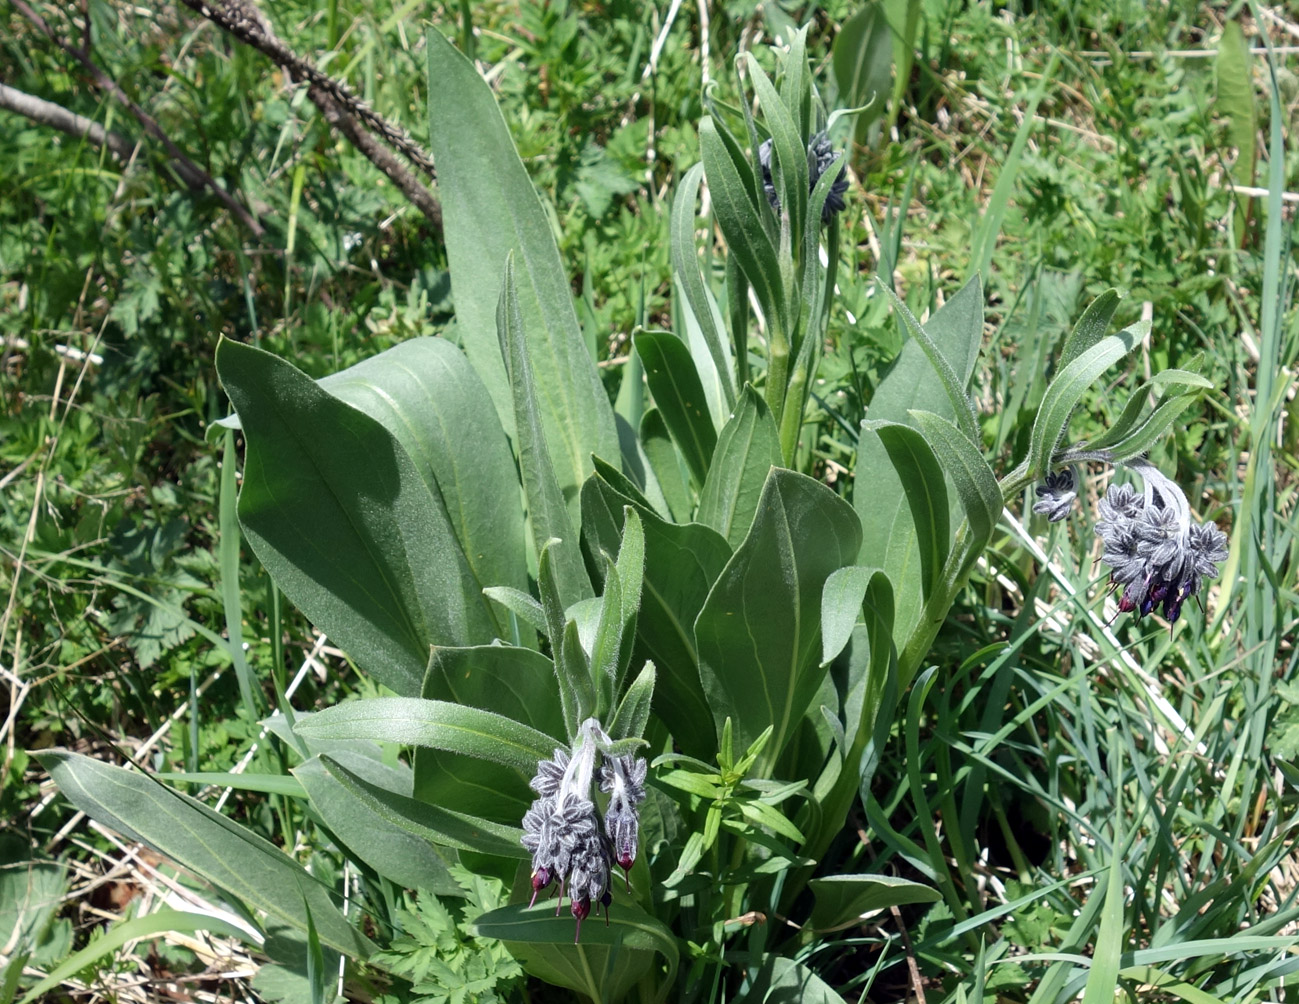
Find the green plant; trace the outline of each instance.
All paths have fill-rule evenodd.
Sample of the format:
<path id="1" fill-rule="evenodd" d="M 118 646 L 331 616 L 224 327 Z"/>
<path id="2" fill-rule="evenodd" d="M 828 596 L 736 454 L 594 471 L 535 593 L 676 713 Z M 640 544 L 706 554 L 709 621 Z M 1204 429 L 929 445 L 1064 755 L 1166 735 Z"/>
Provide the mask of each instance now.
<path id="1" fill-rule="evenodd" d="M 436 33 L 429 37 L 429 71 L 443 93 L 430 107 L 461 344 L 419 337 L 317 383 L 269 352 L 225 340 L 216 361 L 247 441 L 239 520 L 258 557 L 290 599 L 392 695 L 343 703 L 284 723 L 301 797 L 366 868 L 396 884 L 462 897 L 467 876 L 499 877 L 517 901 L 474 917 L 466 930 L 504 943 L 529 972 L 597 999 L 619 999 L 638 984 L 660 997 L 699 998 L 727 977 L 755 995 L 805 968 L 770 956 L 789 949 L 778 929 L 750 925 L 732 978 L 727 947 L 746 913 L 801 917 L 804 944 L 872 909 L 945 897 L 958 921 L 965 913 L 950 876 L 934 875 L 939 890 L 874 875 L 817 875 L 858 796 L 867 789 L 898 700 L 923 667 L 945 616 L 992 537 L 1005 499 L 1068 463 L 1131 461 L 1165 431 L 1203 381 L 1189 374 L 1162 374 L 1173 395 L 1151 411 L 1140 392 L 1103 443 L 1065 449 L 1069 419 L 1092 382 L 1143 339 L 1144 325 L 1105 336 L 1119 298 L 1101 296 L 1072 331 L 1038 409 L 1026 461 L 1000 484 L 986 461 L 968 391 L 984 323 L 977 277 L 923 325 L 889 292 L 909 336 L 895 365 L 876 387 L 857 443 L 855 508 L 790 465 L 811 459 L 801 441 L 834 291 L 841 175 L 820 134 L 827 125 L 797 32 L 773 82 L 750 56 L 740 59 L 763 116 L 743 115 L 749 153 L 716 104 L 700 126 L 703 167 L 727 254 L 721 291 L 697 262 L 694 215 L 701 170 L 686 173 L 672 211 L 672 251 L 685 335 L 643 330 L 634 339 L 654 407 L 610 407 L 580 332 L 550 229 L 489 92 L 470 64 Z M 203 876 L 330 948 L 402 974 L 408 964 L 358 933 L 296 864 L 214 812 L 145 778 L 66 754 L 45 754 L 43 762 L 78 806 L 163 849 Z M 568 887 L 579 929 L 532 899 L 555 882 Z M 377 759 L 388 744 L 416 747 L 411 768 Z M 627 870 L 630 896 L 609 895 L 614 861 Z M 751 289 L 761 312 L 755 340 L 744 291 Z M 641 750 L 657 756 L 647 792 Z M 607 925 L 579 922 L 603 903 Z M 169 836 L 180 827 L 202 836 L 202 844 Z M 231 852 L 258 866 L 231 871 Z"/>

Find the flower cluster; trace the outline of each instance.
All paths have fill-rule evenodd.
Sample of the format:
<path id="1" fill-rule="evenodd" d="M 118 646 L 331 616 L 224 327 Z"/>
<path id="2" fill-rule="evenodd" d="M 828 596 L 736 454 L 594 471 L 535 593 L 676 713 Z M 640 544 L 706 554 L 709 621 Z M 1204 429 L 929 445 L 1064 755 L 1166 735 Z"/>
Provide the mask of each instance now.
<path id="1" fill-rule="evenodd" d="M 1111 585 L 1124 590 L 1119 602 L 1120 612 L 1135 612 L 1138 618 L 1148 614 L 1161 604 L 1164 617 L 1171 623 L 1177 622 L 1184 602 L 1201 591 L 1202 583 L 1218 576 L 1218 565 L 1228 557 L 1226 535 L 1212 523 L 1196 524 L 1191 519 L 1189 503 L 1181 489 L 1150 464 L 1139 460 L 1130 464 L 1146 483 L 1143 495 L 1127 485 L 1111 485 L 1100 504 L 1101 518 L 1094 529 L 1104 546 L 1101 560 L 1111 568 Z"/>
<path id="2" fill-rule="evenodd" d="M 813 136 L 807 148 L 809 183 L 809 193 L 813 190 L 821 177 L 834 161 L 835 152 L 825 132 L 820 132 Z M 822 224 L 828 224 L 835 214 L 846 208 L 845 197 L 848 187 L 845 165 L 841 165 L 821 210 Z M 779 213 L 780 201 L 773 181 L 772 166 L 773 140 L 767 139 L 759 147 L 758 153 L 763 182 L 763 188 L 770 205 Z"/>
<path id="3" fill-rule="evenodd" d="M 1118 606 L 1121 613 L 1135 613 L 1138 619 L 1159 608 L 1170 623 L 1178 621 L 1184 601 L 1200 592 L 1203 583 L 1218 576 L 1219 564 L 1227 558 L 1226 535 L 1212 523 L 1193 523 L 1189 503 L 1182 489 L 1143 458 L 1123 463 L 1138 474 L 1145 484 L 1141 493 L 1128 484 L 1111 484 L 1099 505 L 1101 516 L 1094 529 L 1103 542 L 1102 562 L 1111 568 L 1110 587 L 1123 590 Z M 1037 487 L 1033 511 L 1056 523 L 1068 515 L 1077 496 L 1076 474 L 1071 467 L 1049 474 L 1044 484 Z"/>
<path id="4" fill-rule="evenodd" d="M 645 798 L 646 761 L 632 755 L 610 756 L 606 751 L 612 742 L 597 719 L 587 719 L 581 726 L 571 752 L 556 748 L 553 759 L 540 761 L 530 785 L 538 796 L 523 818 L 523 845 L 532 855 L 532 904 L 540 892 L 558 881 L 557 915 L 566 890 L 577 925 L 576 942 L 582 923 L 596 902 L 604 905 L 607 919 L 612 896 L 608 885 L 612 861 L 628 872 L 634 864 L 638 841 L 639 805 Z M 610 796 L 603 818 L 592 797 L 598 755 L 603 761 L 599 769 L 599 790 Z"/>

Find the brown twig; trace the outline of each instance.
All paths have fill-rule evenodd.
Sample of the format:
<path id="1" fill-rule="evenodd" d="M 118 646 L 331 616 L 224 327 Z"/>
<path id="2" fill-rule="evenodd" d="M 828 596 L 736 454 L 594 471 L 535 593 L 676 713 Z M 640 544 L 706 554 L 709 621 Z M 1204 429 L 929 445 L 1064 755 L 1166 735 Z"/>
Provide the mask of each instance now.
<path id="1" fill-rule="evenodd" d="M 342 111 L 361 120 L 367 128 L 377 134 L 431 179 L 435 178 L 435 169 L 431 158 L 401 127 L 386 120 L 352 92 L 346 84 L 326 74 L 299 56 L 280 40 L 267 20 L 256 8 L 240 0 L 181 0 L 185 5 L 243 42 L 260 51 L 283 69 L 333 98 Z"/>
<path id="2" fill-rule="evenodd" d="M 442 226 L 442 216 L 440 204 L 429 189 L 386 148 L 359 124 L 354 117 L 342 108 L 332 94 L 313 84 L 308 88 L 308 97 L 317 105 L 326 121 L 340 132 L 368 159 L 391 180 L 440 232 Z"/>
<path id="3" fill-rule="evenodd" d="M 236 199 L 180 150 L 155 120 L 127 95 L 120 85 L 95 63 L 85 42 L 81 47 L 74 47 L 58 36 L 48 23 L 23 0 L 12 0 L 15 9 L 54 44 L 80 64 L 89 74 L 96 85 L 119 101 L 136 119 L 149 135 L 161 143 L 177 167 L 178 173 L 187 184 L 197 183 L 211 192 L 251 233 L 260 238 L 266 233 L 260 222 Z"/>
<path id="4" fill-rule="evenodd" d="M 50 127 L 100 148 L 106 148 L 117 161 L 123 164 L 128 163 L 135 151 L 136 141 L 55 103 L 0 83 L 0 108 L 14 112 L 36 123 Z M 201 171 L 195 172 L 189 162 L 172 160 L 171 164 L 177 175 L 192 190 L 199 191 L 208 188 Z"/>

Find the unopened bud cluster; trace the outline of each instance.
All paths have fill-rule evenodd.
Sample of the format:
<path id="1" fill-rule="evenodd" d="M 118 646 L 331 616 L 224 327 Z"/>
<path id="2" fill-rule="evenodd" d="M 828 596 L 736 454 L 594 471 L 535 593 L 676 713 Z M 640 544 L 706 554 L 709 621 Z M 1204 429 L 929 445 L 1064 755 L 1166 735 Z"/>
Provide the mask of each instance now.
<path id="1" fill-rule="evenodd" d="M 611 756 L 607 751 L 612 742 L 597 719 L 588 719 L 581 725 L 571 751 L 555 749 L 553 759 L 540 761 L 530 786 L 538 795 L 523 818 L 523 845 L 532 855 L 532 904 L 542 890 L 557 882 L 559 894 L 556 910 L 558 915 L 566 891 L 578 926 L 574 941 L 580 934 L 581 923 L 597 903 L 608 909 L 613 897 L 608 886 L 612 862 L 628 873 L 634 864 L 638 844 L 639 806 L 644 799 L 647 765 L 643 758 L 630 755 Z M 610 797 L 602 815 L 593 796 L 593 784 Z"/>
<path id="2" fill-rule="evenodd" d="M 809 193 L 813 190 L 822 176 L 834 161 L 836 154 L 826 133 L 820 132 L 813 136 L 807 148 L 807 157 L 809 176 Z M 821 222 L 827 225 L 835 214 L 847 208 L 845 198 L 848 188 L 846 165 L 841 165 L 821 210 Z M 773 140 L 767 139 L 759 147 L 758 151 L 764 191 L 770 205 L 779 213 L 780 201 L 772 175 Z"/>
<path id="3" fill-rule="evenodd" d="M 1170 624 L 1178 621 L 1185 600 L 1199 593 L 1204 583 L 1218 576 L 1220 563 L 1228 558 L 1227 537 L 1214 523 L 1197 523 L 1192 520 L 1190 506 L 1183 490 L 1146 460 L 1136 459 L 1123 464 L 1141 476 L 1145 488 L 1140 493 L 1128 484 L 1111 484 L 1099 505 L 1101 516 L 1094 529 L 1103 542 L 1102 562 L 1111 568 L 1111 589 L 1123 589 L 1118 606 L 1121 613 L 1134 613 L 1138 619 L 1159 608 Z M 1067 516 L 1076 495 L 1073 471 L 1068 469 L 1050 474 L 1044 485 L 1038 487 L 1033 511 L 1055 522 Z"/>

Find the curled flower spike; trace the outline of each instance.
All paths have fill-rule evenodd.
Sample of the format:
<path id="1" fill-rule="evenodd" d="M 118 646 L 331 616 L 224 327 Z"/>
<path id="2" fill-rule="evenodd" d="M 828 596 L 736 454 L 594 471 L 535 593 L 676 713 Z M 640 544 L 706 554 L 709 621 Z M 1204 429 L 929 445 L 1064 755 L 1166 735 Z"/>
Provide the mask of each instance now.
<path id="1" fill-rule="evenodd" d="M 638 837 L 638 805 L 645 797 L 646 761 L 633 755 L 611 756 L 604 752 L 612 742 L 597 719 L 589 719 L 582 723 L 571 751 L 556 749 L 552 759 L 539 761 L 536 773 L 529 784 L 538 795 L 524 816 L 522 844 L 532 855 L 532 895 L 530 907 L 541 891 L 558 881 L 557 916 L 566 888 L 576 923 L 575 942 L 594 904 L 603 905 L 608 922 L 610 866 L 614 860 L 627 871 L 635 860 Z M 599 770 L 599 790 L 611 796 L 603 819 L 592 797 L 598 759 L 603 758 Z"/>
<path id="2" fill-rule="evenodd" d="M 809 184 L 809 193 L 813 190 L 821 177 L 834 161 L 835 152 L 825 132 L 819 132 L 812 137 L 807 149 Z M 828 224 L 835 214 L 846 208 L 845 196 L 848 188 L 846 165 L 841 164 L 838 174 L 831 187 L 821 211 L 822 224 Z M 758 153 L 762 176 L 764 193 L 773 209 L 779 212 L 781 203 L 773 181 L 772 166 L 773 141 L 769 138 L 760 145 Z"/>
<path id="3" fill-rule="evenodd" d="M 1068 517 L 1077 498 L 1076 477 L 1073 468 L 1067 467 L 1055 472 L 1048 473 L 1044 483 L 1034 490 L 1039 500 L 1033 504 L 1032 511 L 1037 514 L 1046 516 L 1050 522 L 1058 522 Z"/>
<path id="4" fill-rule="evenodd" d="M 1178 621 L 1184 601 L 1200 592 L 1203 584 L 1218 575 L 1220 563 L 1228 558 L 1227 536 L 1212 523 L 1192 523 L 1189 503 L 1181 489 L 1146 460 L 1127 462 L 1145 481 L 1144 492 L 1139 495 L 1128 485 L 1111 485 L 1100 505 L 1101 517 L 1094 530 L 1105 546 L 1100 560 L 1111 568 L 1111 583 L 1114 588 L 1123 588 L 1118 611 L 1135 613 L 1138 619 L 1160 607 L 1169 624 Z"/>
<path id="5" fill-rule="evenodd" d="M 634 864 L 638 837 L 638 806 L 645 798 L 644 784 L 647 772 L 647 763 L 642 759 L 628 755 L 607 760 L 601 770 L 600 790 L 611 796 L 605 815 L 605 831 L 611 845 L 615 861 L 624 871 L 625 882 L 630 889 L 629 874 Z"/>

